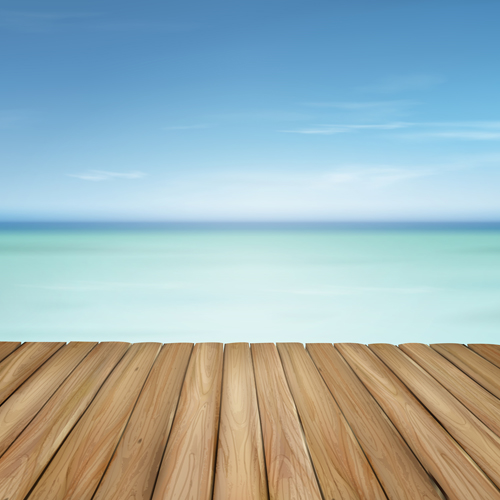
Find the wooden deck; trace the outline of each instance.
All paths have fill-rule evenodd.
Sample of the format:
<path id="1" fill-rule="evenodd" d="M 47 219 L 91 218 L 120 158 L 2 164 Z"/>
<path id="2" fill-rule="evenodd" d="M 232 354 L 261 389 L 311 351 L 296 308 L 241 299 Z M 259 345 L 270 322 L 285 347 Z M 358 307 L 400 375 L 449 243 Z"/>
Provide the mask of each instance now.
<path id="1" fill-rule="evenodd" d="M 500 345 L 404 344 L 397 346 L 387 344 L 307 344 L 288 343 L 272 344 L 220 343 L 177 344 L 106 342 L 34 343 L 0 342 L 0 500 L 224 500 L 319 500 L 500 499 Z"/>

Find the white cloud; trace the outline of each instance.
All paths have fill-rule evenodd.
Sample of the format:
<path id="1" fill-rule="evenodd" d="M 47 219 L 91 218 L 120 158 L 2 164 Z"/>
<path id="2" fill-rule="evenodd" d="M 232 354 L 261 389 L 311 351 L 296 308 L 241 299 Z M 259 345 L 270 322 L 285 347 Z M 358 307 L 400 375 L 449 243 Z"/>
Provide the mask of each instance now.
<path id="1" fill-rule="evenodd" d="M 78 174 L 66 174 L 70 177 L 73 177 L 82 180 L 87 181 L 91 181 L 95 182 L 112 180 L 117 179 L 139 179 L 144 177 L 147 175 L 145 173 L 140 171 L 124 172 L 113 172 L 97 170 L 91 170 L 86 173 Z"/>

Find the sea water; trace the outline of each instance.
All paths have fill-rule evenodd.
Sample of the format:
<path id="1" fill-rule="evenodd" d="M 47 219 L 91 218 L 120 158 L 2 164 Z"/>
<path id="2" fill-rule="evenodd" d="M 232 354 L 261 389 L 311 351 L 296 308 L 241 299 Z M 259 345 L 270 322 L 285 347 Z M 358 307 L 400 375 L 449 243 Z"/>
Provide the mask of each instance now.
<path id="1" fill-rule="evenodd" d="M 387 342 L 391 343 L 418 342 L 500 343 L 500 229 L 485 227 L 332 227 L 328 226 L 280 227 L 119 226 L 110 228 L 88 226 L 62 227 L 3 226 L 0 230 L 0 340 L 35 341 L 105 340 L 178 342 L 182 341 L 255 342 Z"/>

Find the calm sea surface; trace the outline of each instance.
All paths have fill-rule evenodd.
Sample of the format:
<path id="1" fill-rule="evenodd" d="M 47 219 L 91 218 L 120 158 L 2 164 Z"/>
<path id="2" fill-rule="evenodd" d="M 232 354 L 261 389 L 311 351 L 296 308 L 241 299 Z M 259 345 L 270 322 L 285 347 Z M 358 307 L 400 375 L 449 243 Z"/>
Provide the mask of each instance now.
<path id="1" fill-rule="evenodd" d="M 325 342 L 461 342 L 500 343 L 500 229 L 348 229 L 198 229 L 120 229 L 108 230 L 20 229 L 2 228 L 0 232 L 0 340 L 81 340 L 266 342 L 272 341 Z"/>

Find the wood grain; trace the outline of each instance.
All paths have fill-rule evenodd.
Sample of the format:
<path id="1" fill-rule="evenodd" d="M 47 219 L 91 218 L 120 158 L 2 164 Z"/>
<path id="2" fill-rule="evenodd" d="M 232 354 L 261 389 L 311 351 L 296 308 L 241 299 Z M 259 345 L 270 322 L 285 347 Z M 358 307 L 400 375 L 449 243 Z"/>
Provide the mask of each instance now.
<path id="1" fill-rule="evenodd" d="M 295 405 L 286 380 L 275 344 L 252 344 L 252 352 L 266 461 L 269 492 L 270 498 L 274 500 L 286 500 L 313 499 L 321 500 L 322 496 L 317 482 Z"/>
<path id="2" fill-rule="evenodd" d="M 498 436 L 500 436 L 500 400 L 474 381 L 458 368 L 442 356 L 428 346 L 423 344 L 413 344 L 403 344 L 398 347 L 410 357 L 431 375 L 461 402 Z"/>
<path id="3" fill-rule="evenodd" d="M 358 344 L 335 344 L 337 348 L 394 424 L 425 468 L 434 478 L 449 497 L 459 500 L 482 499 L 487 500 L 500 499 L 500 492 L 472 460 L 394 374 L 367 346 Z"/>
<path id="4" fill-rule="evenodd" d="M 108 468 L 93 500 L 150 500 L 175 413 L 184 377 L 193 346 L 194 345 L 186 343 L 164 345 L 155 362 L 127 426 Z"/>
<path id="5" fill-rule="evenodd" d="M 500 368 L 499 368 L 465 346 L 460 344 L 432 344 L 430 346 L 454 364 L 470 377 L 498 398 L 500 398 Z"/>
<path id="6" fill-rule="evenodd" d="M 440 499 L 439 495 L 429 476 L 419 463 L 398 432 L 377 403 L 332 344 L 307 344 L 307 349 L 331 392 L 346 418 L 372 466 L 390 500 Z"/>
<path id="7" fill-rule="evenodd" d="M 473 350 L 475 352 L 498 367 L 500 368 L 500 345 L 490 344 L 468 344 L 469 349 Z"/>
<path id="8" fill-rule="evenodd" d="M 223 352 L 222 343 L 199 343 L 194 347 L 187 371 L 174 421 L 152 499 L 161 500 L 167 499 L 178 500 L 188 499 L 209 500 L 212 495 L 220 404 Z"/>
<path id="9" fill-rule="evenodd" d="M 29 424 L 0 460 L 0 499 L 22 500 L 30 490 L 61 444 L 90 403 L 108 375 L 118 362 L 130 344 L 114 342 L 100 344 L 94 348 L 62 384 L 57 391 L 42 409 Z"/>
<path id="10" fill-rule="evenodd" d="M 249 343 L 233 343 L 225 345 L 224 356 L 223 381 L 219 435 L 216 470 L 213 500 L 268 500 L 267 483 L 260 420 L 258 409 L 254 375 Z"/>
<path id="11" fill-rule="evenodd" d="M 60 349 L 45 363 L 0 407 L 0 456 L 2 455 L 67 377 L 90 351 L 97 344 L 90 342 L 71 342 Z"/>
<path id="12" fill-rule="evenodd" d="M 21 345 L 21 342 L 0 342 L 0 362 L 8 356 L 14 351 Z"/>
<path id="13" fill-rule="evenodd" d="M 65 344 L 64 342 L 28 342 L 25 343 L 0 363 L 0 405 L 53 354 Z"/>
<path id="14" fill-rule="evenodd" d="M 384 344 L 370 344 L 370 348 L 392 371 L 434 416 L 476 462 L 496 485 L 500 486 L 500 438 L 494 433 L 444 387 L 408 356 L 394 345 Z"/>
<path id="15" fill-rule="evenodd" d="M 277 346 L 292 395 L 294 399 L 303 427 L 307 443 L 324 498 L 346 499 L 381 500 L 386 498 L 378 481 L 360 446 L 308 353 L 300 343 L 279 343 Z"/>
<path id="16" fill-rule="evenodd" d="M 90 500 L 95 492 L 116 447 L 148 374 L 161 346 L 157 343 L 133 344 L 112 372 L 83 416 L 78 422 L 41 477 L 29 497 L 30 500 Z"/>

